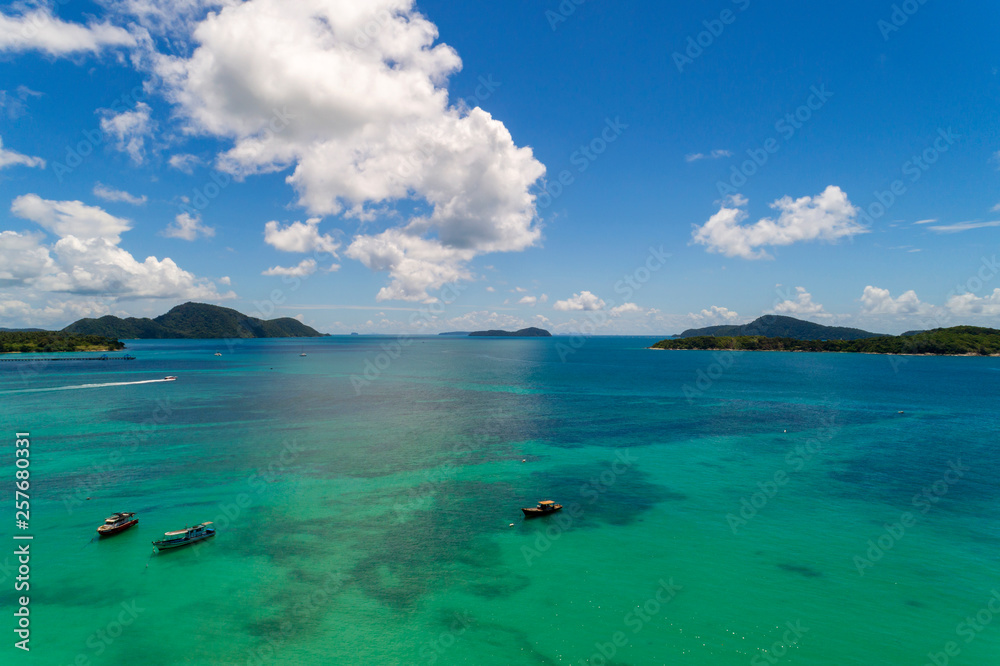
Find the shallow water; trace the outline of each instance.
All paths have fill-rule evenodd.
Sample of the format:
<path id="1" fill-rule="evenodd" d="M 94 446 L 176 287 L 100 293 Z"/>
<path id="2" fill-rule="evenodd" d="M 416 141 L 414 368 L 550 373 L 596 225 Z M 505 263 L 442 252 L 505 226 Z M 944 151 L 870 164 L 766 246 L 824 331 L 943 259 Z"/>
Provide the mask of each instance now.
<path id="1" fill-rule="evenodd" d="M 953 663 L 992 664 L 1000 650 L 1000 631 L 987 608 L 995 589 L 1000 526 L 997 404 L 1000 358 L 889 357 L 841 354 L 666 352 L 644 350 L 653 338 L 592 338 L 575 350 L 566 339 L 413 338 L 397 348 L 392 338 L 334 337 L 310 340 L 134 341 L 127 346 L 135 361 L 0 364 L 1 423 L 8 442 L 8 487 L 13 485 L 14 432 L 31 432 L 31 653 L 14 655 L 26 664 L 788 664 L 923 664 L 953 641 Z M 161 533 L 208 519 L 220 533 L 205 544 L 152 556 L 150 542 Z M 135 510 L 139 526 L 98 543 L 93 532 L 108 514 Z M 567 506 L 560 515 L 524 522 L 518 507 L 551 498 Z M 3 608 L 15 608 L 13 555 L 0 558 Z M 4 537 L 13 544 L 13 507 Z"/>

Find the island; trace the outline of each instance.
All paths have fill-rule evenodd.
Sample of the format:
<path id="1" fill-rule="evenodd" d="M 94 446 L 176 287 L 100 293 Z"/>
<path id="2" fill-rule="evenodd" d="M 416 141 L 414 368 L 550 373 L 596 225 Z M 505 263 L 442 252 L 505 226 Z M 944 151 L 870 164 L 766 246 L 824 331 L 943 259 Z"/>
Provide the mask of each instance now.
<path id="1" fill-rule="evenodd" d="M 853 340 L 878 337 L 887 337 L 886 334 L 874 333 L 855 328 L 827 326 L 782 315 L 765 315 L 747 324 L 739 325 L 723 325 L 694 329 L 689 329 L 674 337 L 685 338 L 709 336 L 737 337 L 758 336 L 804 340 Z"/>
<path id="2" fill-rule="evenodd" d="M 34 330 L 0 331 L 0 353 L 28 353 L 116 351 L 124 349 L 125 345 L 117 339 L 99 335 L 79 335 L 57 331 Z"/>
<path id="3" fill-rule="evenodd" d="M 109 315 L 95 319 L 91 318 L 81 319 L 66 327 L 62 332 L 80 335 L 98 335 L 122 339 L 203 339 L 321 337 L 323 334 L 293 318 L 282 318 L 267 320 L 251 317 L 232 309 L 208 304 L 188 302 L 173 308 L 165 314 L 154 318 L 121 318 Z"/>
<path id="4" fill-rule="evenodd" d="M 786 337 L 769 337 L 760 335 L 744 336 L 702 336 L 662 340 L 652 345 L 651 349 L 672 350 L 788 351 L 839 352 L 879 354 L 1000 356 L 1000 330 L 996 329 L 970 326 L 956 326 L 894 336 L 883 336 L 851 340 L 802 340 Z"/>
<path id="5" fill-rule="evenodd" d="M 529 327 L 512 332 L 501 330 L 492 330 L 471 332 L 467 335 L 470 337 L 551 337 L 551 333 L 543 329 L 533 327 Z"/>

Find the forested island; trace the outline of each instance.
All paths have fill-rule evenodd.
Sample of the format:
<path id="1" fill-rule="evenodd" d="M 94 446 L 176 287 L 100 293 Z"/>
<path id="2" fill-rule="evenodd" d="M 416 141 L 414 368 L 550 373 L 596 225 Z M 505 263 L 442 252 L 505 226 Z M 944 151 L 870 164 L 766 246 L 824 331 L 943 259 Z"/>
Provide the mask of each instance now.
<path id="1" fill-rule="evenodd" d="M 82 319 L 65 328 L 62 332 L 91 335 L 100 335 L 128 339 L 186 339 L 319 337 L 323 334 L 293 318 L 284 318 L 265 320 L 248 316 L 232 309 L 208 304 L 188 302 L 173 308 L 166 313 L 155 318 L 121 318 L 110 315 L 95 319 Z"/>
<path id="2" fill-rule="evenodd" d="M 801 340 L 787 337 L 745 336 L 701 336 L 662 340 L 652 345 L 651 349 L 672 350 L 794 351 L 866 353 L 873 354 L 951 355 L 1000 355 L 1000 330 L 973 326 L 956 326 L 894 336 L 883 336 L 851 340 Z"/>
<path id="3" fill-rule="evenodd" d="M 551 333 L 543 329 L 533 327 L 529 327 L 515 331 L 496 330 L 478 331 L 469 333 L 469 337 L 551 337 Z"/>
<path id="4" fill-rule="evenodd" d="M 117 339 L 99 335 L 79 335 L 63 332 L 41 331 L 0 331 L 0 353 L 35 353 L 95 351 L 115 351 L 124 349 L 125 345 Z"/>

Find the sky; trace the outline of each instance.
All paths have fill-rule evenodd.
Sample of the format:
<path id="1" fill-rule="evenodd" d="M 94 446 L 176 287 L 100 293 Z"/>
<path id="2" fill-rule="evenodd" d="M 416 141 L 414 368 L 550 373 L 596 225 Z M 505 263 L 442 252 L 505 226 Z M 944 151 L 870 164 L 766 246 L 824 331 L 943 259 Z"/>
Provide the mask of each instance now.
<path id="1" fill-rule="evenodd" d="M 999 6 L 994 2 L 846 0 L 842 2 L 521 0 L 493 3 L 393 0 L 96 0 L 26 1 L 0 5 L 0 327 L 61 328 L 84 316 L 156 316 L 185 301 L 216 303 L 262 318 L 294 317 L 326 333 L 413 333 L 539 326 L 556 333 L 670 335 L 692 327 L 747 322 L 767 312 L 886 333 L 967 324 L 1000 327 L 1000 91 Z"/>

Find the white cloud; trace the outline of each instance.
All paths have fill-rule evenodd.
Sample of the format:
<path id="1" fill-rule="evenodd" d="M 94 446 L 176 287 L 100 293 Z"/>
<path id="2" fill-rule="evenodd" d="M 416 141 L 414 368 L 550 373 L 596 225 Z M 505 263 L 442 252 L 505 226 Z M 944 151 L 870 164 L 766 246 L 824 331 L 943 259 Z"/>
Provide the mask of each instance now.
<path id="1" fill-rule="evenodd" d="M 99 207 L 86 205 L 79 201 L 56 201 L 43 199 L 35 194 L 27 194 L 18 197 L 12 202 L 11 211 L 16 216 L 33 221 L 61 237 L 70 236 L 86 239 L 103 238 L 115 244 L 119 242 L 121 233 L 132 228 L 129 220 L 112 216 Z"/>
<path id="2" fill-rule="evenodd" d="M 991 212 L 1000 212 L 1000 203 L 997 204 L 991 208 Z"/>
<path id="3" fill-rule="evenodd" d="M 588 291 L 582 291 L 568 299 L 554 303 L 553 308 L 559 311 L 590 311 L 601 310 L 605 307 L 606 303 L 596 295 Z"/>
<path id="4" fill-rule="evenodd" d="M 199 236 L 212 237 L 216 234 L 214 228 L 205 225 L 197 214 L 193 216 L 185 212 L 181 212 L 176 216 L 174 221 L 170 224 L 162 231 L 162 235 L 169 238 L 176 238 L 189 241 L 195 241 Z"/>
<path id="5" fill-rule="evenodd" d="M 946 308 L 953 314 L 957 316 L 995 316 L 1000 315 L 1000 288 L 996 288 L 991 294 L 979 298 L 972 293 L 967 293 L 951 296 L 946 303 Z"/>
<path id="6" fill-rule="evenodd" d="M 42 7 L 30 12 L 23 12 L 17 16 L 0 13 L 0 52 L 16 52 L 34 50 L 42 51 L 54 56 L 59 56 L 77 52 L 91 52 L 96 53 L 109 46 L 135 46 L 136 40 L 127 30 L 105 23 L 91 22 L 85 26 L 80 24 L 66 22 L 53 16 L 49 8 Z"/>
<path id="7" fill-rule="evenodd" d="M 523 296 L 518 302 L 518 304 L 527 305 L 533 307 L 538 303 L 538 298 L 534 296 Z"/>
<path id="8" fill-rule="evenodd" d="M 277 276 L 304 277 L 313 274 L 317 268 L 317 262 L 312 259 L 304 259 L 297 265 L 293 267 L 288 267 L 274 266 L 260 273 L 266 276 Z"/>
<path id="9" fill-rule="evenodd" d="M 37 167 L 44 168 L 46 163 L 44 159 L 37 157 L 33 157 L 21 154 L 11 150 L 3 149 L 2 138 L 0 138 L 0 169 L 16 165 L 21 165 L 29 167 Z"/>
<path id="10" fill-rule="evenodd" d="M 964 231 L 982 228 L 996 227 L 1000 225 L 1000 221 L 991 221 L 989 222 L 964 222 L 947 225 L 941 225 L 928 227 L 933 231 L 940 233 L 956 233 Z"/>
<path id="11" fill-rule="evenodd" d="M 917 221 L 912 224 L 916 225 L 922 225 L 934 223 L 938 221 L 937 217 L 930 219 L 925 219 Z"/>
<path id="12" fill-rule="evenodd" d="M 43 245 L 44 235 L 40 233 L 20 233 L 13 231 L 0 231 L 0 286 L 21 284 L 53 270 L 55 266 L 48 249 Z"/>
<path id="13" fill-rule="evenodd" d="M 147 197 L 144 195 L 137 197 L 125 191 L 112 188 L 104 185 L 98 181 L 93 188 L 93 194 L 107 201 L 128 203 L 134 205 L 144 205 L 147 201 Z"/>
<path id="14" fill-rule="evenodd" d="M 625 303 L 621 305 L 614 307 L 610 310 L 610 314 L 616 317 L 631 313 L 637 313 L 644 312 L 643 308 L 634 303 Z"/>
<path id="15" fill-rule="evenodd" d="M 11 209 L 15 215 L 35 222 L 60 237 L 52 246 L 46 245 L 44 235 L 9 231 L 0 232 L 0 282 L 5 286 L 84 295 L 101 295 L 113 298 L 163 298 L 213 300 L 236 297 L 233 293 L 219 294 L 212 283 L 182 269 L 170 258 L 158 259 L 150 255 L 141 263 L 118 245 L 121 233 L 130 229 L 130 221 L 112 216 L 98 207 L 87 206 L 78 201 L 49 201 L 29 193 L 14 200 Z"/>
<path id="16" fill-rule="evenodd" d="M 193 173 L 194 167 L 202 163 L 200 158 L 192 154 L 175 154 L 170 157 L 168 161 L 169 166 L 189 175 Z"/>
<path id="17" fill-rule="evenodd" d="M 145 158 L 145 138 L 150 136 L 155 128 L 155 124 L 151 119 L 151 108 L 145 102 L 138 102 L 135 109 L 131 111 L 126 111 L 113 115 L 109 114 L 100 120 L 100 124 L 102 131 L 116 139 L 115 147 L 120 151 L 128 153 L 133 163 L 137 165 L 142 164 Z"/>
<path id="18" fill-rule="evenodd" d="M 812 302 L 812 295 L 803 287 L 800 286 L 796 287 L 797 297 L 793 300 L 789 299 L 776 304 L 772 311 L 776 314 L 783 315 L 806 315 L 816 317 L 824 317 L 833 316 L 824 311 L 823 305 Z"/>
<path id="19" fill-rule="evenodd" d="M 863 314 L 872 315 L 914 315 L 927 313 L 931 306 L 921 302 L 913 289 L 908 291 L 893 299 L 889 290 L 869 285 L 865 287 L 861 299 Z"/>
<path id="20" fill-rule="evenodd" d="M 685 156 L 685 160 L 689 163 L 705 159 L 718 159 L 724 157 L 729 157 L 733 154 L 727 150 L 713 150 L 710 154 L 698 153 L 693 153 Z"/>
<path id="21" fill-rule="evenodd" d="M 276 221 L 267 222 L 265 226 L 265 242 L 280 251 L 302 253 L 326 253 L 336 256 L 340 245 L 333 237 L 327 234 L 320 235 L 318 228 L 321 219 L 317 217 L 308 219 L 305 223 L 297 221 L 283 227 Z"/>
<path id="22" fill-rule="evenodd" d="M 99 317 L 111 313 L 107 303 L 99 300 L 85 298 L 65 299 L 49 299 L 38 307 L 34 307 L 30 303 L 13 297 L 8 294 L 0 293 L 0 319 L 8 326 L 63 328 L 70 323 L 84 317 Z"/>
<path id="23" fill-rule="evenodd" d="M 231 285 L 231 278 L 228 276 L 224 276 L 218 279 L 219 283 L 227 286 Z"/>
<path id="24" fill-rule="evenodd" d="M 445 44 L 434 44 L 438 29 L 414 9 L 414 0 L 302 0 L 292 3 L 275 0 L 250 0 L 209 15 L 193 32 L 197 45 L 189 57 L 157 56 L 156 70 L 189 130 L 233 139 L 235 145 L 217 159 L 219 167 L 240 177 L 295 166 L 287 181 L 298 191 L 299 203 L 314 215 L 340 214 L 365 219 L 374 208 L 410 199 L 427 204 L 403 225 L 375 235 L 357 235 L 346 254 L 390 274 L 390 284 L 379 292 L 380 299 L 426 300 L 443 279 L 468 279 L 467 261 L 481 253 L 523 251 L 541 239 L 531 187 L 545 172 L 529 148 L 518 148 L 504 125 L 479 108 L 467 110 L 448 104 L 447 80 L 462 64 L 456 52 Z"/>
<path id="25" fill-rule="evenodd" d="M 690 313 L 688 316 L 699 323 L 709 325 L 732 324 L 740 318 L 738 313 L 727 308 L 713 305 L 710 308 L 701 310 L 699 313 Z"/>
<path id="26" fill-rule="evenodd" d="M 814 197 L 802 197 L 794 200 L 786 196 L 770 205 L 781 213 L 776 220 L 764 218 L 751 225 L 740 224 L 749 216 L 739 206 L 745 205 L 746 199 L 733 197 L 701 227 L 696 227 L 693 233 L 693 242 L 706 245 L 709 251 L 747 259 L 765 259 L 772 258 L 762 247 L 789 245 L 794 243 L 820 240 L 829 242 L 867 232 L 865 228 L 855 220 L 858 209 L 851 204 L 846 195 L 839 187 L 829 186 L 820 194 Z"/>
<path id="27" fill-rule="evenodd" d="M 390 229 L 375 236 L 357 236 L 344 253 L 348 256 L 361 262 L 370 269 L 377 271 L 388 271 L 391 279 L 390 284 L 379 291 L 376 297 L 377 301 L 388 300 L 403 300 L 431 302 L 435 300 L 427 291 L 439 289 L 446 284 L 472 278 L 465 264 L 477 254 L 474 249 L 458 249 L 447 246 L 439 242 L 410 235 L 399 229 Z"/>
<path id="28" fill-rule="evenodd" d="M 486 289 L 486 291 L 490 293 L 494 293 L 495 292 L 495 288 L 492 286 L 487 286 Z"/>

